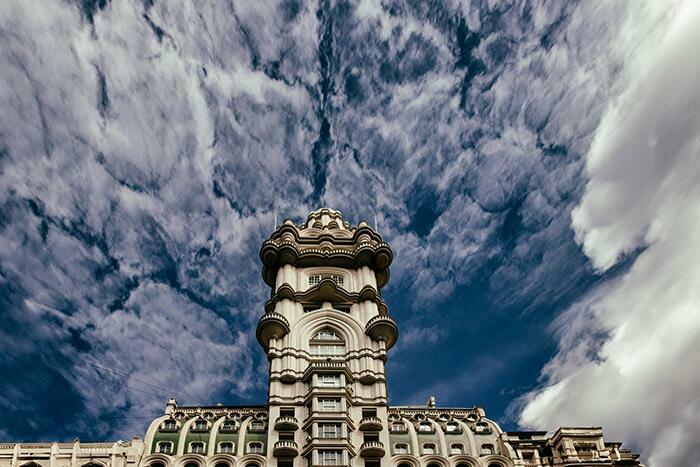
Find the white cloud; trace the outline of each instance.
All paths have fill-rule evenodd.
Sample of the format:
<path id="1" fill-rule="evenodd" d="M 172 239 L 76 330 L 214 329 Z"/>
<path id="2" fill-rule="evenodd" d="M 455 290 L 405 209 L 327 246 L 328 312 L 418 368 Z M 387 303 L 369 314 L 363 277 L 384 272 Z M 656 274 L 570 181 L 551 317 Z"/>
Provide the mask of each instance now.
<path id="1" fill-rule="evenodd" d="M 700 4 L 688 2 L 669 8 L 651 3 L 630 14 L 620 29 L 620 48 L 625 61 L 619 95 L 604 114 L 587 157 L 587 171 L 590 178 L 584 196 L 572 216 L 573 226 L 585 252 L 596 267 L 604 271 L 620 261 L 624 256 L 644 247 L 627 272 L 613 282 L 601 286 L 554 323 L 561 345 L 555 358 L 543 369 L 544 387 L 528 395 L 520 421 L 525 426 L 554 428 L 559 425 L 603 425 L 607 439 L 622 439 L 640 449 L 649 467 L 698 466 L 700 428 L 700 354 L 700 184 L 700 63 L 697 59 L 697 45 L 700 41 Z"/>

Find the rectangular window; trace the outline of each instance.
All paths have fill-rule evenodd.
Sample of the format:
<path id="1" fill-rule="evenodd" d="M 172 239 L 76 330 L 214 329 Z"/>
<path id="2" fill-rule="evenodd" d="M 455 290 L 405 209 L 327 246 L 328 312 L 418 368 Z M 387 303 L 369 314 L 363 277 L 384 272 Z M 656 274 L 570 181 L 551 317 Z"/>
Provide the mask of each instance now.
<path id="1" fill-rule="evenodd" d="M 319 404 L 320 410 L 326 412 L 337 412 L 341 411 L 341 403 L 340 399 L 320 399 Z"/>
<path id="2" fill-rule="evenodd" d="M 431 444 L 424 444 L 423 447 L 423 454 L 434 454 L 435 452 L 435 445 Z"/>
<path id="3" fill-rule="evenodd" d="M 363 408 L 362 411 L 362 417 L 365 418 L 372 417 L 376 417 L 377 415 L 377 410 L 374 408 Z"/>
<path id="4" fill-rule="evenodd" d="M 345 345 L 321 344 L 311 344 L 311 352 L 313 355 L 328 356 L 339 356 L 345 354 Z"/>
<path id="5" fill-rule="evenodd" d="M 322 387 L 330 387 L 337 388 L 341 386 L 341 380 L 340 375 L 329 375 L 325 374 L 323 375 L 319 375 L 319 385 Z"/>
<path id="6" fill-rule="evenodd" d="M 408 452 L 408 448 L 406 444 L 396 444 L 395 447 L 395 454 L 407 454 Z"/>
<path id="7" fill-rule="evenodd" d="M 308 277 L 308 280 L 309 286 L 314 286 L 319 284 L 321 280 L 321 275 L 312 275 Z"/>
<path id="8" fill-rule="evenodd" d="M 294 432 L 281 432 L 279 435 L 279 440 L 294 441 Z"/>
<path id="9" fill-rule="evenodd" d="M 461 454 L 463 453 L 463 449 L 461 444 L 452 444 L 451 447 L 451 454 L 456 455 Z"/>
<path id="10" fill-rule="evenodd" d="M 191 447 L 190 452 L 192 453 L 203 454 L 204 452 L 204 443 L 198 442 L 193 442 L 192 444 L 191 442 Z"/>
<path id="11" fill-rule="evenodd" d="M 159 446 L 159 452 L 165 454 L 171 454 L 172 452 L 172 443 L 168 442 L 161 442 Z"/>
<path id="12" fill-rule="evenodd" d="M 320 438 L 329 438 L 336 439 L 341 437 L 341 424 L 323 424 L 319 426 Z"/>
<path id="13" fill-rule="evenodd" d="M 321 465 L 328 466 L 333 466 L 340 465 L 342 461 L 342 451 L 319 451 L 319 457 Z"/>
<path id="14" fill-rule="evenodd" d="M 338 275 L 335 274 L 331 275 L 331 279 L 339 286 L 344 286 L 344 278 L 342 275 Z"/>

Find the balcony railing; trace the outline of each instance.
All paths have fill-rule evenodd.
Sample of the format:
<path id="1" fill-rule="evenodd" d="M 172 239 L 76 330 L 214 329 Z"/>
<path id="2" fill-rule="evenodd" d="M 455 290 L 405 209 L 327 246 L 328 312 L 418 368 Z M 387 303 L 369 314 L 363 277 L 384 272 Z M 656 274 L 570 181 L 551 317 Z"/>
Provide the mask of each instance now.
<path id="1" fill-rule="evenodd" d="M 365 417 L 360 420 L 359 429 L 362 431 L 382 431 L 382 422 L 380 418 L 373 416 Z"/>
<path id="2" fill-rule="evenodd" d="M 292 431 L 298 429 L 298 422 L 296 418 L 292 416 L 281 416 L 276 419 L 275 424 L 275 430 L 282 431 Z"/>
<path id="3" fill-rule="evenodd" d="M 367 441 L 362 444 L 360 448 L 360 455 L 363 457 L 380 457 L 384 456 L 385 452 L 384 445 L 379 441 Z"/>
<path id="4" fill-rule="evenodd" d="M 277 457 L 290 457 L 298 455 L 298 447 L 296 441 L 286 440 L 280 440 L 275 443 L 273 450 L 273 455 Z"/>

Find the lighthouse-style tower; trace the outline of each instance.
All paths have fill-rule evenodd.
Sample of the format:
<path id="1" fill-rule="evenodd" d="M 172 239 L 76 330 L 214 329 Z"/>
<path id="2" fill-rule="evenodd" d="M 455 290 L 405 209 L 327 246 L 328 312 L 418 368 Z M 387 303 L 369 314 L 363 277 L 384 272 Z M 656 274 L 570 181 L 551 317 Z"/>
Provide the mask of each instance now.
<path id="1" fill-rule="evenodd" d="M 380 290 L 388 282 L 392 253 L 380 235 L 364 221 L 352 228 L 336 210 L 324 208 L 311 213 L 305 223 L 298 226 L 287 220 L 263 243 L 260 254 L 263 265 L 263 278 L 272 291 L 257 329 L 257 338 L 267 353 L 270 364 L 269 407 L 270 430 L 268 442 L 279 466 L 352 465 L 355 458 L 363 458 L 365 465 L 382 465 L 389 445 L 389 435 L 387 426 L 388 408 L 385 368 L 387 352 L 396 342 L 398 329 L 381 297 Z"/>

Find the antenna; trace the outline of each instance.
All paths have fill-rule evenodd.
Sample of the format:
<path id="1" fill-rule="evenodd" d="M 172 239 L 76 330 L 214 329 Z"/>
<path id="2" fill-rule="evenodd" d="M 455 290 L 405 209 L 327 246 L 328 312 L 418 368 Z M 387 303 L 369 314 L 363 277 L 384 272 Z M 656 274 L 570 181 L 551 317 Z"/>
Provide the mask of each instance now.
<path id="1" fill-rule="evenodd" d="M 276 230 L 277 228 L 277 211 L 275 208 L 274 213 L 274 229 L 272 230 Z"/>
<path id="2" fill-rule="evenodd" d="M 376 212 L 375 210 L 374 215 L 375 231 L 379 232 L 378 231 L 378 225 Z"/>

